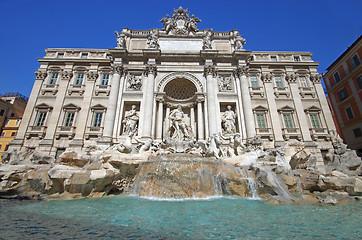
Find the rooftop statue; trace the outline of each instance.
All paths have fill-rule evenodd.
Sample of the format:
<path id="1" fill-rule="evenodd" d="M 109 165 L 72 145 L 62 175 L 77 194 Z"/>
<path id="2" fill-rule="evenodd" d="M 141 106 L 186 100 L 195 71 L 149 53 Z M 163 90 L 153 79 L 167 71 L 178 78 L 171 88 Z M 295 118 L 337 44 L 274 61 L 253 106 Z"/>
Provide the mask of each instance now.
<path id="1" fill-rule="evenodd" d="M 171 19 L 168 13 L 166 16 L 159 21 L 163 23 L 163 28 L 162 30 L 166 31 L 166 34 L 181 35 L 186 35 L 190 33 L 190 32 L 195 33 L 198 31 L 197 27 L 197 23 L 201 22 L 202 21 L 193 15 L 192 14 L 191 18 L 188 12 L 188 9 L 184 9 L 180 6 L 178 9 L 174 9 L 174 12 Z"/>

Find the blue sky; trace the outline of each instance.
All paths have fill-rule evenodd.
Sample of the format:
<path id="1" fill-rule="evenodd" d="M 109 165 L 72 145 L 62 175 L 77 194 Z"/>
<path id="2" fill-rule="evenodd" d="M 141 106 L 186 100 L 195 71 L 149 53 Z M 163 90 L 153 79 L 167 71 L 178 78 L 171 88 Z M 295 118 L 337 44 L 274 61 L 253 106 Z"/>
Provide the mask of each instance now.
<path id="1" fill-rule="evenodd" d="M 362 1 L 358 0 L 346 0 L 342 1 L 332 0 L 267 1 L 263 0 L 217 1 L 213 0 L 203 1 L 168 1 L 78 0 L 64 0 L 60 1 L 44 0 L 0 0 L 0 39 L 1 53 L 0 57 L 1 75 L 0 93 L 16 91 L 29 97 L 35 77 L 34 72 L 40 66 L 36 59 L 44 56 L 44 48 L 112 48 L 116 46 L 115 30 L 119 31 L 124 27 L 135 29 L 163 28 L 159 20 L 167 14 L 171 14 L 174 8 L 181 6 L 189 9 L 190 13 L 203 20 L 199 25 L 199 29 L 208 29 L 213 28 L 214 31 L 229 31 L 237 28 L 247 42 L 244 47 L 248 50 L 285 51 L 309 51 L 313 53 L 313 60 L 321 63 L 318 69 L 320 74 L 361 35 L 362 29 L 361 13 Z"/>

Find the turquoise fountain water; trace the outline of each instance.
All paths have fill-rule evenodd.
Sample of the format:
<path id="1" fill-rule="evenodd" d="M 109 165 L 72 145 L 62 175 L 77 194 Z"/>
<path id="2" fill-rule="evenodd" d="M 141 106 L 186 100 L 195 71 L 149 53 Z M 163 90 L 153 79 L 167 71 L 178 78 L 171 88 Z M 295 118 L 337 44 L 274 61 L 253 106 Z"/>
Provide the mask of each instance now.
<path id="1" fill-rule="evenodd" d="M 95 199 L 87 199 L 41 202 L 14 207 L 11 211 L 18 211 L 29 214 L 36 212 L 38 217 L 43 219 L 45 225 L 37 225 L 29 228 L 33 238 L 37 238 L 37 234 L 48 231 L 48 237 L 53 239 L 54 229 L 45 226 L 49 225 L 48 219 L 60 219 L 69 223 L 65 225 L 54 221 L 55 225 L 59 224 L 61 228 L 56 233 L 69 230 L 75 233 L 68 232 L 69 236 L 86 236 L 91 239 L 95 236 L 102 236 L 102 239 L 115 238 L 148 239 L 152 238 L 161 239 L 169 238 L 182 239 L 312 239 L 359 239 L 362 233 L 361 226 L 362 214 L 360 201 L 356 201 L 335 206 L 300 205 L 294 204 L 270 205 L 264 201 L 230 197 L 216 197 L 205 200 L 185 200 L 179 199 L 172 201 L 156 201 L 151 198 L 142 198 L 134 196 L 118 196 Z M 103 235 L 91 235 L 92 231 L 101 231 Z M 0 227 L 1 232 L 7 236 L 6 229 Z"/>

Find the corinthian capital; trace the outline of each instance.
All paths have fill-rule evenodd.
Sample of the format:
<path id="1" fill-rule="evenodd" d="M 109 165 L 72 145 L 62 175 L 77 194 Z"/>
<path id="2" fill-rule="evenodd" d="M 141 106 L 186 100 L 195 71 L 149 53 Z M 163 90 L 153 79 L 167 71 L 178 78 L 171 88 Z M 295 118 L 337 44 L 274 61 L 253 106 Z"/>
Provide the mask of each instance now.
<path id="1" fill-rule="evenodd" d="M 205 76 L 212 75 L 214 78 L 216 75 L 216 71 L 215 66 L 211 65 L 206 65 L 204 69 L 204 72 Z"/>
<path id="2" fill-rule="evenodd" d="M 310 80 L 314 83 L 320 83 L 320 78 L 321 80 L 322 76 L 318 74 L 314 75 L 312 75 L 310 76 Z"/>
<path id="3" fill-rule="evenodd" d="M 234 70 L 234 74 L 238 77 L 240 77 L 242 75 L 247 75 L 249 70 L 250 69 L 246 66 L 238 66 L 237 69 Z"/>
<path id="4" fill-rule="evenodd" d="M 46 78 L 47 74 L 46 72 L 42 71 L 35 71 L 36 79 L 37 80 L 44 80 Z"/>
<path id="5" fill-rule="evenodd" d="M 124 65 L 117 65 L 113 67 L 114 73 L 116 73 L 120 75 L 124 74 L 126 70 L 123 66 Z"/>
<path id="6" fill-rule="evenodd" d="M 98 73 L 96 72 L 91 71 L 87 73 L 87 76 L 89 80 L 94 81 L 98 78 Z"/>
<path id="7" fill-rule="evenodd" d="M 146 66 L 145 70 L 145 74 L 148 76 L 150 74 L 151 74 L 155 75 L 157 71 L 157 69 L 156 65 L 152 64 L 150 64 Z"/>
<path id="8" fill-rule="evenodd" d="M 73 74 L 71 71 L 62 71 L 61 75 L 62 79 L 66 80 L 70 80 L 72 78 Z"/>

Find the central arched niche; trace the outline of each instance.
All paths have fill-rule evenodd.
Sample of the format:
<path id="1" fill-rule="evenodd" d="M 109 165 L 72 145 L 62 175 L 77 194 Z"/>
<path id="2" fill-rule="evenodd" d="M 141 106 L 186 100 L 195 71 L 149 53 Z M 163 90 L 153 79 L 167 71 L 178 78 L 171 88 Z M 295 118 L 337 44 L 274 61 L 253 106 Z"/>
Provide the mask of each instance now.
<path id="1" fill-rule="evenodd" d="M 164 91 L 167 97 L 174 100 L 185 100 L 192 99 L 197 91 L 197 89 L 193 82 L 190 81 L 186 79 L 177 78 L 168 82 L 164 88 Z"/>

